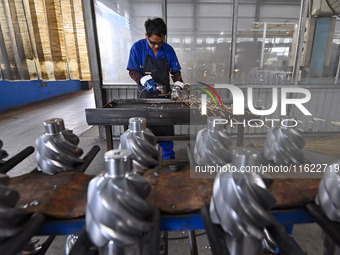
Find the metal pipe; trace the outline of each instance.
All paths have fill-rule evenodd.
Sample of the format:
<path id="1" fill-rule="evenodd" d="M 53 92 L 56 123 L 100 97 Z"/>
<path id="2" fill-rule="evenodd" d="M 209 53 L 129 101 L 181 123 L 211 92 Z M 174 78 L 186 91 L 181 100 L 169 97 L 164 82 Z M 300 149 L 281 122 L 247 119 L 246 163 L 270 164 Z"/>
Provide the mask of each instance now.
<path id="1" fill-rule="evenodd" d="M 193 47 L 193 51 L 195 52 L 197 47 L 197 39 L 198 31 L 197 26 L 198 28 L 197 19 L 198 7 L 197 0 L 194 0 L 193 3 L 193 21 L 194 19 L 193 26 L 193 36 L 192 34 L 193 39 L 192 43 Z"/>
<path id="2" fill-rule="evenodd" d="M 103 89 L 103 80 L 100 54 L 98 37 L 96 20 L 95 9 L 95 0 L 82 0 L 82 2 L 84 17 L 86 36 L 87 41 L 89 58 L 91 70 L 92 84 L 94 92 L 95 100 L 95 104 L 97 108 L 101 107 L 107 104 L 107 93 L 105 89 Z M 99 135 L 102 140 L 105 136 L 105 130 L 103 126 L 99 126 Z"/>
<path id="3" fill-rule="evenodd" d="M 293 81 L 293 85 L 298 85 L 299 74 L 301 63 L 301 56 L 304 40 L 305 28 L 307 15 L 308 5 L 309 0 L 301 0 L 301 4 L 299 22 L 298 36 L 295 52 L 294 62 L 292 76 Z"/>
<path id="4" fill-rule="evenodd" d="M 30 239 L 36 234 L 38 233 L 38 231 L 41 227 L 45 219 L 44 215 L 43 215 L 39 213 L 34 213 L 24 227 L 20 232 L 20 233 L 2 245 L 0 247 L 0 251 L 6 251 L 6 255 L 16 255 L 21 252 L 22 248 L 29 243 Z"/>
<path id="5" fill-rule="evenodd" d="M 209 243 L 211 247 L 212 253 L 212 254 L 217 255 L 230 255 L 230 254 L 225 241 L 225 234 L 219 225 L 213 224 L 210 218 L 209 212 L 209 208 L 206 206 L 201 209 L 200 213 L 206 230 Z"/>
<path id="6" fill-rule="evenodd" d="M 29 146 L 23 150 L 13 157 L 11 158 L 2 165 L 0 165 L 0 173 L 6 173 L 30 155 L 34 152 L 34 147 L 30 146 Z"/>
<path id="7" fill-rule="evenodd" d="M 340 56 L 339 58 L 339 62 L 338 63 L 337 70 L 335 78 L 335 80 L 334 84 L 338 84 L 339 75 L 340 69 Z"/>
<path id="8" fill-rule="evenodd" d="M 98 145 L 94 145 L 96 146 L 93 146 L 83 159 L 83 163 L 78 166 L 73 171 L 80 172 L 84 173 L 87 168 L 90 164 L 94 158 L 100 150 L 100 147 Z"/>
<path id="9" fill-rule="evenodd" d="M 189 243 L 190 251 L 190 255 L 198 255 L 197 245 L 196 240 L 195 232 L 194 230 L 190 230 L 188 231 L 189 237 Z"/>
<path id="10" fill-rule="evenodd" d="M 111 125 L 106 125 L 105 128 L 105 134 L 107 147 L 107 151 L 112 150 L 113 148 L 113 142 L 112 129 Z"/>
<path id="11" fill-rule="evenodd" d="M 166 25 L 167 23 L 167 0 L 162 0 L 162 17 L 165 23 Z M 167 41 L 167 36 L 165 39 L 166 43 Z"/>
<path id="12" fill-rule="evenodd" d="M 234 80 L 235 59 L 236 52 L 237 34 L 238 9 L 239 5 L 239 1 L 237 0 L 233 0 L 233 10 L 232 29 L 232 35 L 231 46 L 230 57 L 229 76 L 229 84 L 233 84 Z"/>
<path id="13" fill-rule="evenodd" d="M 340 246 L 340 227 L 339 223 L 335 222 L 329 220 L 326 215 L 322 212 L 320 207 L 314 203 L 309 203 L 305 205 L 308 212 L 315 220 L 321 227 L 326 234 L 328 234 L 337 245 Z"/>
<path id="14" fill-rule="evenodd" d="M 86 31 L 86 36 L 88 45 L 89 57 L 91 68 L 91 72 L 93 87 L 94 90 L 96 107 L 101 107 L 107 103 L 102 99 L 105 94 L 101 88 L 103 81 L 101 63 L 101 59 L 99 47 L 99 42 L 98 37 L 95 10 L 95 0 L 82 0 L 82 4 L 83 8 L 85 25 Z"/>
<path id="15" fill-rule="evenodd" d="M 284 254 L 297 255 L 303 255 L 305 254 L 301 248 L 300 247 L 288 233 L 283 225 L 280 224 L 275 217 L 271 214 L 270 217 L 271 225 L 266 227 L 271 236 L 283 252 Z"/>
<path id="16" fill-rule="evenodd" d="M 168 255 L 168 231 L 162 231 L 161 234 L 161 239 L 163 240 L 163 244 L 160 245 L 164 245 L 164 249 L 164 253 L 163 251 L 163 250 L 161 250 L 163 253 L 161 254 L 166 255 Z"/>
<path id="17" fill-rule="evenodd" d="M 264 54 L 265 44 L 266 34 L 267 26 L 267 22 L 264 22 L 263 35 L 263 39 L 262 37 L 263 41 L 262 42 L 261 53 L 260 68 L 263 68 L 264 62 Z"/>
<path id="18" fill-rule="evenodd" d="M 153 212 L 152 218 L 153 228 L 151 231 L 146 233 L 144 238 L 143 253 L 143 254 L 154 255 L 158 255 L 160 254 L 159 250 L 160 246 L 160 210 L 156 207 Z"/>

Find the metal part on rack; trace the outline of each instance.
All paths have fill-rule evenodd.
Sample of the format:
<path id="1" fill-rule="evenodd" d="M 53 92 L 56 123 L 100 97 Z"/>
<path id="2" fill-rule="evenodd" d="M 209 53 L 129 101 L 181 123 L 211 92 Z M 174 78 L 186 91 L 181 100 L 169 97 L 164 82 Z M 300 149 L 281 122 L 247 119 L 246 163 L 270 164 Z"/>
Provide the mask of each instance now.
<path id="1" fill-rule="evenodd" d="M 262 241 L 266 236 L 264 232 L 265 226 L 270 225 L 272 220 L 269 210 L 275 205 L 276 201 L 267 189 L 266 185 L 260 176 L 252 173 L 230 172 L 220 173 L 216 176 L 213 189 L 213 195 L 210 205 L 210 216 L 213 223 L 220 224 L 222 228 L 227 234 L 227 245 L 231 255 L 254 254 L 261 254 L 262 248 Z M 240 171 L 243 167 L 250 166 L 256 166 L 260 160 L 260 155 L 256 149 L 239 147 L 233 151 L 233 166 Z"/>
<path id="2" fill-rule="evenodd" d="M 153 209 L 144 201 L 144 198 L 150 190 L 149 185 L 139 174 L 131 172 L 132 168 L 132 153 L 128 150 L 112 150 L 105 153 L 105 158 L 107 174 L 97 177 L 90 182 L 88 190 L 88 202 L 86 212 L 86 226 L 87 232 L 92 243 L 100 249 L 101 254 L 141 254 L 140 248 L 140 239 L 143 233 L 150 231 L 153 225 L 150 219 L 153 213 Z"/>
<path id="3" fill-rule="evenodd" d="M 273 160 L 277 164 L 287 165 L 294 164 L 302 164 L 304 160 L 304 156 L 302 150 L 305 144 L 302 136 L 300 132 L 296 128 L 284 127 L 274 127 L 268 131 L 264 147 L 264 154 L 265 158 L 269 160 Z"/>
<path id="4" fill-rule="evenodd" d="M 133 156 L 133 164 L 135 168 L 139 171 L 145 171 L 156 166 L 159 162 L 159 153 L 155 147 L 157 140 L 154 134 L 150 130 L 146 128 L 146 119 L 144 118 L 135 117 L 129 119 L 129 129 L 121 135 L 120 140 L 120 149 L 127 149 L 131 151 Z"/>
<path id="5" fill-rule="evenodd" d="M 100 150 L 100 147 L 98 145 L 94 145 L 83 158 L 83 162 L 74 168 L 75 173 L 76 172 L 80 172 L 84 173 L 89 165 L 90 165 L 95 156 L 97 155 Z"/>
<path id="6" fill-rule="evenodd" d="M 79 158 L 83 153 L 83 150 L 77 146 L 79 143 L 79 138 L 70 130 L 65 129 L 64 123 L 63 119 L 59 118 L 55 118 L 44 121 L 45 133 L 39 137 L 36 141 L 37 149 L 36 157 L 38 165 L 38 170 L 48 174 L 52 175 L 56 173 L 66 171 L 73 170 L 75 166 L 83 162 L 83 160 Z"/>
<path id="7" fill-rule="evenodd" d="M 329 169 L 325 173 L 323 177 L 320 182 L 318 196 L 317 194 L 316 203 L 319 204 L 321 209 L 330 221 L 336 222 L 340 223 L 340 175 L 338 171 L 339 161 L 338 163 L 331 165 Z M 340 247 L 335 243 L 330 235 L 325 232 L 324 239 L 324 247 L 325 249 L 324 254 L 340 254 Z"/>
<path id="8" fill-rule="evenodd" d="M 196 138 L 196 144 L 194 150 L 194 160 L 197 165 L 207 165 L 205 166 L 217 165 L 215 164 L 222 166 L 230 162 L 232 157 L 231 152 L 232 143 L 230 138 L 225 128 L 227 126 L 218 122 L 219 117 L 208 117 L 208 128 L 205 128 L 199 131 Z"/>
<path id="9" fill-rule="evenodd" d="M 2 149 L 3 145 L 3 143 L 0 139 L 0 165 L 6 162 L 2 160 L 8 156 L 8 153 L 4 150 Z"/>

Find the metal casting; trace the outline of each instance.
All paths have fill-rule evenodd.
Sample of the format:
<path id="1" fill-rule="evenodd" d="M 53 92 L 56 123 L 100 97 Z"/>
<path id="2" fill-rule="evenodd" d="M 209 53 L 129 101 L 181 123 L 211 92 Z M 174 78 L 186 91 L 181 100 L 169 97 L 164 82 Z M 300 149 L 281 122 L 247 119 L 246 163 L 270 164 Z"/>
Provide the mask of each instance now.
<path id="1" fill-rule="evenodd" d="M 154 134 L 150 130 L 146 128 L 146 119 L 144 118 L 135 117 L 129 119 L 129 129 L 121 135 L 120 140 L 120 149 L 127 149 L 131 151 L 133 156 L 133 164 L 136 169 L 140 171 L 145 171 L 158 165 L 159 159 L 159 153 L 155 147 L 157 140 Z"/>
<path id="2" fill-rule="evenodd" d="M 294 164 L 302 164 L 304 161 L 304 155 L 302 150 L 305 144 L 304 140 L 300 132 L 296 128 L 284 127 L 274 127 L 268 131 L 264 147 L 264 155 L 266 159 L 274 161 L 277 164 L 287 165 Z"/>
<path id="3" fill-rule="evenodd" d="M 239 147 L 233 151 L 233 157 L 232 164 L 239 172 L 219 172 L 215 179 L 213 189 L 213 194 L 210 205 L 210 216 L 213 223 L 219 224 L 227 235 L 227 246 L 231 255 L 241 255 L 245 254 L 249 255 L 262 254 L 263 247 L 261 242 L 269 235 L 265 231 L 265 227 L 271 224 L 272 218 L 269 210 L 274 206 L 276 202 L 275 198 L 271 195 L 262 179 L 259 175 L 248 172 L 242 172 L 243 167 L 260 165 L 261 155 L 256 149 Z"/>
<path id="4" fill-rule="evenodd" d="M 64 123 L 63 119 L 59 118 L 55 118 L 44 121 L 45 133 L 39 137 L 36 141 L 37 150 L 36 157 L 38 165 L 38 170 L 51 175 L 55 174 L 55 173 L 73 170 L 75 166 L 83 162 L 83 160 L 79 158 L 83 153 L 83 150 L 77 146 L 79 143 L 79 138 L 70 130 L 65 129 Z"/>
<path id="5" fill-rule="evenodd" d="M 208 127 L 203 129 L 198 132 L 196 139 L 196 143 L 194 151 L 194 160 L 197 165 L 203 165 L 207 166 L 218 165 L 222 166 L 230 162 L 232 157 L 231 152 L 232 143 L 230 138 L 225 128 L 225 124 L 221 124 L 215 123 L 216 119 L 220 119 L 217 117 L 208 117 Z"/>
<path id="6" fill-rule="evenodd" d="M 153 213 L 153 209 L 144 200 L 149 193 L 151 189 L 148 183 L 137 173 L 132 173 L 132 153 L 128 150 L 112 150 L 105 153 L 105 158 L 107 174 L 99 176 L 92 180 L 89 185 L 88 192 L 88 202 L 86 212 L 86 229 L 93 244 L 98 247 L 102 255 L 115 254 L 123 255 L 132 254 L 137 255 L 141 254 L 140 246 L 142 234 L 151 230 L 152 224 L 150 217 Z"/>

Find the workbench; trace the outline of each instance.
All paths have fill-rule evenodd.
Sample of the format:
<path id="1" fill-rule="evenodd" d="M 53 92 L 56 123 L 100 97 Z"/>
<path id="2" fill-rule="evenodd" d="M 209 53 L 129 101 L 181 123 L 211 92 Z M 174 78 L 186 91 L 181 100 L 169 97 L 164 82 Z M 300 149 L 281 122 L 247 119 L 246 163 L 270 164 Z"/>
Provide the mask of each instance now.
<path id="1" fill-rule="evenodd" d="M 146 119 L 147 124 L 154 125 L 207 125 L 207 115 L 201 115 L 199 109 L 192 109 L 185 101 L 176 101 L 169 99 L 147 99 L 118 99 L 113 101 L 101 108 L 90 109 L 85 109 L 87 125 L 101 125 L 105 126 L 107 142 L 107 150 L 113 149 L 112 132 L 111 126 L 117 126 L 122 125 L 127 128 L 130 118 L 135 117 L 142 117 Z M 243 125 L 238 125 L 237 130 L 237 146 L 243 146 L 244 127 Z M 158 141 L 191 139 L 189 135 L 185 136 L 157 137 Z M 225 112 L 227 115 L 222 118 L 233 118 L 237 119 L 239 117 Z M 250 117 L 245 114 L 244 118 Z"/>

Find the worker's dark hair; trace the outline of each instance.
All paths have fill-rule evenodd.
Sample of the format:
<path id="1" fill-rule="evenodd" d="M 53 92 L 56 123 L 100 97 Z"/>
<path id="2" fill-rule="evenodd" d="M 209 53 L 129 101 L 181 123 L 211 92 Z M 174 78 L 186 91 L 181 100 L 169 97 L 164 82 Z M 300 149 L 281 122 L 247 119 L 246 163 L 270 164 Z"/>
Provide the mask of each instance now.
<path id="1" fill-rule="evenodd" d="M 145 22 L 144 26 L 148 37 L 150 37 L 153 35 L 160 36 L 158 37 L 165 36 L 167 33 L 167 28 L 165 23 L 162 18 L 154 18 L 152 19 L 148 18 Z"/>

